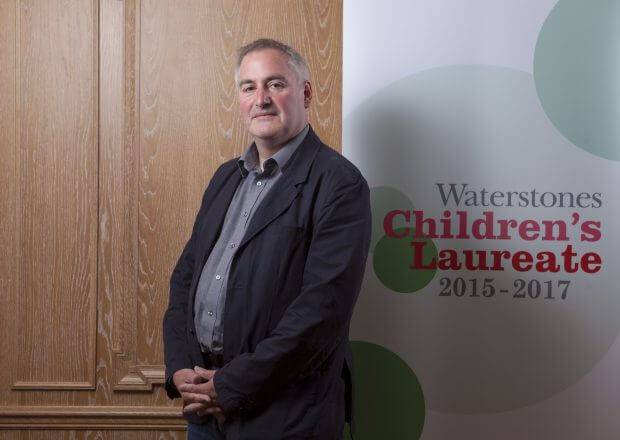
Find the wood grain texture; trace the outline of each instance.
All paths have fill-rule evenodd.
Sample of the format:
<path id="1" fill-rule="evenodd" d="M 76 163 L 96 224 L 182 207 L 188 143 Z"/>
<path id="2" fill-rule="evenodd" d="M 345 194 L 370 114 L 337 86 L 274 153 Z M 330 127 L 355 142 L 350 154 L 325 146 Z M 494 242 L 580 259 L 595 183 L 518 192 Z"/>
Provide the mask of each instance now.
<path id="1" fill-rule="evenodd" d="M 134 363 L 129 354 L 136 342 L 131 323 L 135 314 L 136 250 L 135 235 L 136 226 L 135 209 L 135 143 L 133 137 L 134 104 L 136 49 L 135 27 L 136 1 L 123 2 L 104 0 L 100 6 L 100 85 L 100 122 L 101 126 L 100 145 L 100 190 L 99 223 L 101 232 L 99 274 L 100 301 L 99 306 L 99 334 L 100 346 L 107 348 L 101 351 L 98 376 L 107 392 L 104 400 L 112 402 L 114 386 Z"/>
<path id="2" fill-rule="evenodd" d="M 236 48 L 258 37 L 272 37 L 292 44 L 308 59 L 315 95 L 309 114 L 314 128 L 327 143 L 340 150 L 342 2 L 323 0 L 123 0 L 0 0 L 0 153 L 0 182 L 9 190 L 0 192 L 0 244 L 9 251 L 0 256 L 0 318 L 4 324 L 0 347 L 0 439 L 184 439 L 179 403 L 168 400 L 163 389 L 162 316 L 167 304 L 169 275 L 189 232 L 204 189 L 218 165 L 244 152 L 250 141 L 237 112 L 237 100 L 233 77 Z"/>
<path id="3" fill-rule="evenodd" d="M 17 288 L 19 282 L 17 258 L 19 254 L 17 218 L 16 214 L 19 200 L 16 196 L 18 185 L 17 112 L 16 99 L 18 95 L 17 67 L 17 9 L 15 1 L 0 0 L 0 67 L 0 119 L 0 210 L 0 248 L 4 250 L 0 254 L 0 321 L 3 327 L 0 339 L 0 403 L 4 405 L 16 403 L 16 396 L 10 391 L 13 380 L 12 373 L 16 367 L 14 363 L 17 353 L 14 342 L 17 334 L 16 320 L 14 318 L 16 300 L 18 295 Z"/>
<path id="4" fill-rule="evenodd" d="M 7 429 L 13 427 L 17 428 L 26 426 L 31 429 L 53 429 L 82 428 L 88 427 L 95 429 L 166 429 L 181 430 L 185 429 L 186 424 L 179 416 L 179 411 L 173 408 L 162 408 L 133 406 L 129 407 L 107 406 L 76 406 L 68 407 L 64 406 L 54 407 L 31 406 L 7 407 L 3 409 L 5 416 L 11 418 L 11 423 L 2 423 L 1 427 Z"/>
<path id="5" fill-rule="evenodd" d="M 123 138 L 124 111 L 123 76 L 124 7 L 122 2 L 105 0 L 100 2 L 99 69 L 100 95 L 100 122 L 99 211 L 99 227 L 100 233 L 98 275 L 99 300 L 98 307 L 98 357 L 97 374 L 98 386 L 102 390 L 98 404 L 109 404 L 114 400 L 110 384 L 114 370 L 112 350 L 118 350 L 119 331 L 115 329 L 115 325 L 122 320 L 118 319 L 112 304 L 123 305 L 119 299 L 131 278 L 130 266 L 133 260 L 131 253 L 131 221 L 123 214 L 131 212 L 131 199 L 128 195 L 125 176 L 130 174 L 132 161 L 125 161 Z"/>
<path id="6" fill-rule="evenodd" d="M 54 2 L 24 1 L 17 8 L 19 48 L 18 142 L 20 170 L 18 181 L 19 266 L 18 335 L 21 341 L 29 341 L 18 351 L 18 367 L 15 372 L 14 388 L 65 389 L 94 388 L 95 380 L 97 207 L 97 8 L 94 2 L 67 2 L 66 7 L 57 8 Z M 73 32 L 82 38 L 70 38 Z"/>

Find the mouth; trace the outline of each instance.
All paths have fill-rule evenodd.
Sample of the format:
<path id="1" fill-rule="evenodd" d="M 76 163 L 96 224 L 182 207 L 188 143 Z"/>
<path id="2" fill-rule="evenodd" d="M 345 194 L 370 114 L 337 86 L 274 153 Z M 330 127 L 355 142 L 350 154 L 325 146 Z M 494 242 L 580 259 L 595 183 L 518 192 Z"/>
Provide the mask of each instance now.
<path id="1" fill-rule="evenodd" d="M 254 119 L 266 119 L 271 118 L 277 116 L 274 114 L 270 113 L 268 114 L 261 114 L 255 115 L 251 118 Z"/>

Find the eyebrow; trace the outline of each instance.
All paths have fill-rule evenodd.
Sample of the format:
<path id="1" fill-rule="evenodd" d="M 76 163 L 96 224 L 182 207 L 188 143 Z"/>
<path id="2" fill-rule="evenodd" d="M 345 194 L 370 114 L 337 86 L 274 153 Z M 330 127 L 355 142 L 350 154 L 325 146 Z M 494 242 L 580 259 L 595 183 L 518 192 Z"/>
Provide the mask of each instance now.
<path id="1" fill-rule="evenodd" d="M 274 75 L 267 77 L 264 82 L 269 82 L 275 80 L 279 80 L 288 83 L 287 79 L 284 76 L 280 75 Z M 246 84 L 251 84 L 255 82 L 255 81 L 248 79 L 244 79 L 240 81 L 238 85 L 240 87 Z"/>

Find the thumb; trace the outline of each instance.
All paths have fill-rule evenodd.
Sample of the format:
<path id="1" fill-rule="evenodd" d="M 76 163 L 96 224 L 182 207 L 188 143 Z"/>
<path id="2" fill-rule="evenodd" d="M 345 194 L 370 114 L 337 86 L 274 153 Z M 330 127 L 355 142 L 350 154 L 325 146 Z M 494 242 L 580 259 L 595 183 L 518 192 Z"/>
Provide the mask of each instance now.
<path id="1" fill-rule="evenodd" d="M 185 382 L 191 384 L 200 384 L 202 381 L 203 383 L 202 377 L 196 374 L 194 374 L 194 375 L 186 379 Z"/>

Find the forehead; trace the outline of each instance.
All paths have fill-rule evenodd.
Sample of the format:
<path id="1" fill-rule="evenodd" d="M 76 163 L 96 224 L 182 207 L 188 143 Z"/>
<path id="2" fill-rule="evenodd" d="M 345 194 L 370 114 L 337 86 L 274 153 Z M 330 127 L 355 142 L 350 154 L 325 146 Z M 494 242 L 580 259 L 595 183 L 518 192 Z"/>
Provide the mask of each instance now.
<path id="1" fill-rule="evenodd" d="M 276 75 L 280 76 L 289 77 L 295 75 L 289 62 L 289 56 L 275 49 L 261 49 L 247 54 L 243 59 L 240 65 L 239 72 L 240 80 L 249 79 L 255 80 Z"/>

